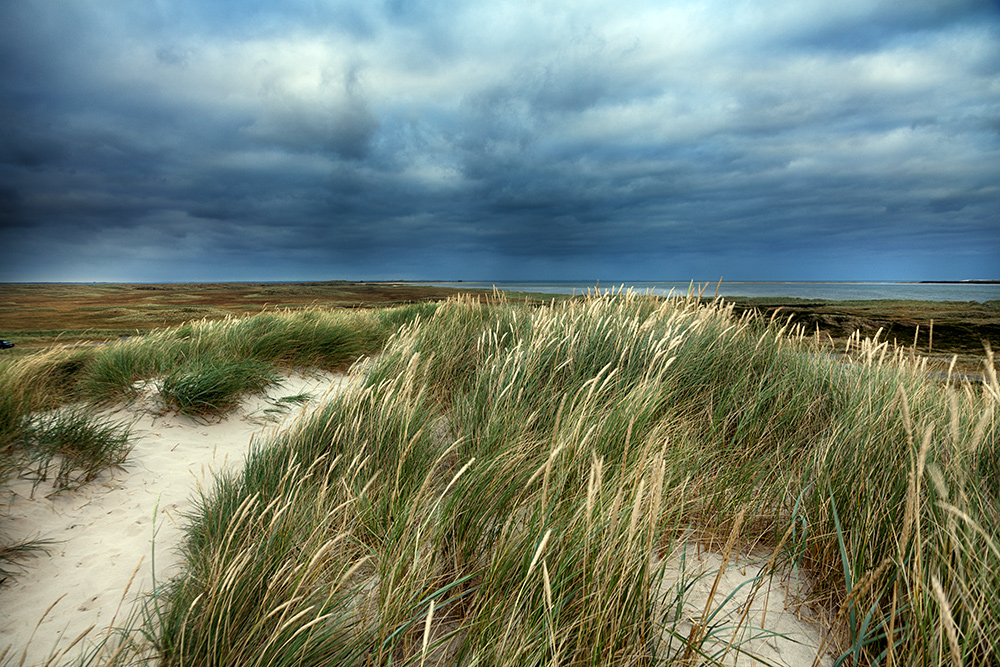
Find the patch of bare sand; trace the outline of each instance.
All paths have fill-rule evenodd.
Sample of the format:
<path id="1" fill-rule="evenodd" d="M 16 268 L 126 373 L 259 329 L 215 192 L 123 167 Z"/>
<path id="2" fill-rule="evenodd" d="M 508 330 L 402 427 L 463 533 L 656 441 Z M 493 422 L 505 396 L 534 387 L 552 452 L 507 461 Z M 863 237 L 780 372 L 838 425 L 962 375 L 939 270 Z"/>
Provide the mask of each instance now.
<path id="1" fill-rule="evenodd" d="M 692 654 L 693 664 L 700 664 L 706 657 L 716 662 L 707 663 L 738 667 L 774 666 L 779 667 L 809 667 L 813 665 L 829 665 L 833 662 L 826 654 L 816 659 L 823 644 L 823 633 L 817 621 L 804 604 L 808 583 L 802 573 L 783 565 L 767 571 L 770 554 L 735 555 L 726 565 L 720 552 L 700 549 L 695 541 L 677 545 L 663 564 L 664 572 L 658 596 L 660 612 L 677 621 L 668 623 L 660 639 L 662 646 L 682 647 L 691 636 L 704 636 L 699 653 Z"/>
<path id="2" fill-rule="evenodd" d="M 249 398 L 239 409 L 220 420 L 204 421 L 162 412 L 151 383 L 138 401 L 103 412 L 117 420 L 133 421 L 133 448 L 123 470 L 111 471 L 82 490 L 46 496 L 51 490 L 44 482 L 32 492 L 31 482 L 19 479 L 0 502 L 6 504 L 5 532 L 15 540 L 39 538 L 55 540 L 51 553 L 26 561 L 23 573 L 0 589 L 0 654 L 9 644 L 15 664 L 37 665 L 66 650 L 75 638 L 92 626 L 83 643 L 94 641 L 112 624 L 121 622 L 136 598 L 177 573 L 184 514 L 192 510 L 197 487 L 210 488 L 213 474 L 241 465 L 253 439 L 265 437 L 288 424 L 350 381 L 348 376 L 337 374 L 291 375 L 264 396 Z M 305 394 L 311 397 L 309 404 L 287 398 Z M 134 573 L 135 577 L 122 606 L 123 595 Z"/>

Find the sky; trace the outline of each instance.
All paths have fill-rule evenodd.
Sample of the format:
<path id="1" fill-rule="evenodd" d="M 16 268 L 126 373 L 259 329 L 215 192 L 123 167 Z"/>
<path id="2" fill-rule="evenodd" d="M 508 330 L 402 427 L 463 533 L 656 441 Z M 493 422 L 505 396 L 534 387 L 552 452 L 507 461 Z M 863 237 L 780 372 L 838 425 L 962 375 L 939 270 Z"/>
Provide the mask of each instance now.
<path id="1" fill-rule="evenodd" d="M 0 8 L 0 281 L 146 282 L 316 280 L 951 280 L 1000 278 L 1000 3 L 996 0 L 630 0 L 432 0 L 3 0 Z"/>

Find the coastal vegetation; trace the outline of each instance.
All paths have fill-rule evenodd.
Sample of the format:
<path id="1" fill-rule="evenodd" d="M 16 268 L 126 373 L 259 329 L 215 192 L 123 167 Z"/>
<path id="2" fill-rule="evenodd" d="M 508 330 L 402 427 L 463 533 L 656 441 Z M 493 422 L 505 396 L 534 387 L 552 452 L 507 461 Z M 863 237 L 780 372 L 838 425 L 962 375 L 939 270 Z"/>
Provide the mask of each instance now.
<path id="1" fill-rule="evenodd" d="M 1000 663 L 1000 385 L 989 349 L 978 382 L 932 377 L 917 350 L 877 338 L 849 337 L 834 355 L 829 340 L 780 316 L 767 318 L 720 301 L 618 293 L 545 303 L 457 296 L 446 301 L 361 310 L 309 308 L 191 321 L 98 346 L 57 348 L 13 358 L 0 366 L 0 471 L 9 476 L 57 468 L 67 488 L 92 478 L 92 469 L 52 442 L 108 441 L 98 465 L 118 465 L 127 451 L 127 425 L 104 423 L 83 408 L 133 398 L 145 382 L 155 383 L 165 409 L 210 418 L 277 380 L 281 368 L 351 369 L 363 379 L 287 431 L 254 445 L 241 471 L 219 476 L 189 518 L 182 576 L 159 585 L 126 627 L 80 659 L 80 664 L 296 665 L 593 665 L 714 664 L 748 649 L 739 641 L 716 641 L 733 630 L 711 594 L 697 619 L 682 612 L 694 582 L 669 578 L 666 563 L 689 541 L 729 554 L 765 553 L 752 590 L 786 569 L 805 573 L 812 585 L 800 608 L 826 628 L 823 648 L 841 664 L 987 665 Z"/>
<path id="2" fill-rule="evenodd" d="M 84 342 L 102 342 L 143 335 L 154 330 L 195 320 L 254 315 L 266 311 L 281 311 L 312 308 L 351 309 L 430 303 L 460 294 L 473 295 L 490 302 L 494 297 L 492 290 L 435 287 L 424 283 L 330 281 L 306 283 L 52 284 L 0 284 L 0 338 L 14 342 L 17 347 L 3 352 L 7 358 L 31 352 L 39 347 Z M 959 355 L 958 365 L 980 365 L 984 340 L 1000 341 L 1000 301 L 979 302 L 894 300 L 840 301 L 778 297 L 735 297 L 726 297 L 726 302 L 734 304 L 736 314 L 758 310 L 765 318 L 777 313 L 784 319 L 790 316 L 812 334 L 816 329 L 842 347 L 856 331 L 902 345 L 915 345 L 929 357 Z M 570 295 L 508 293 L 509 298 L 537 304 L 570 299 Z M 714 285 L 700 284 L 707 293 L 703 301 L 710 301 Z"/>
<path id="3" fill-rule="evenodd" d="M 348 309 L 397 306 L 438 301 L 454 295 L 473 292 L 418 284 L 330 281 L 310 283 L 193 283 L 171 284 L 0 284 L 0 338 L 13 341 L 17 347 L 4 353 L 7 357 L 20 355 L 42 346 L 86 342 L 102 342 L 143 335 L 154 330 L 204 319 L 213 320 L 252 315 L 267 311 L 283 311 L 313 308 Z M 478 291 L 486 299 L 491 293 Z"/>

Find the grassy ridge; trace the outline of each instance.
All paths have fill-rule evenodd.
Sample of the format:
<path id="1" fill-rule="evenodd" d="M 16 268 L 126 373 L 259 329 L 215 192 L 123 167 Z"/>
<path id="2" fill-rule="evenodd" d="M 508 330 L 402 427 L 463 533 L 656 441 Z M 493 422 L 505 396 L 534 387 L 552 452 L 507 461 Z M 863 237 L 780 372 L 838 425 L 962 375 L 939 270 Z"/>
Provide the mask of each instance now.
<path id="1" fill-rule="evenodd" d="M 392 338 L 361 389 L 335 400 L 293 432 L 253 451 L 242 473 L 219 481 L 192 523 L 186 548 L 187 574 L 159 593 L 153 645 L 166 664 L 657 664 L 722 659 L 712 623 L 683 634 L 675 611 L 686 590 L 665 586 L 663 563 L 679 536 L 695 531 L 705 540 L 770 546 L 773 563 L 790 562 L 814 575 L 814 601 L 832 613 L 837 631 L 829 647 L 853 663 L 990 664 L 1000 658 L 996 459 L 996 383 L 957 390 L 930 382 L 907 358 L 871 341 L 855 347 L 850 364 L 838 363 L 776 326 L 689 301 L 607 297 L 541 309 L 453 300 Z"/>
<path id="2" fill-rule="evenodd" d="M 734 313 L 732 306 L 624 295 L 537 307 L 456 299 L 443 304 L 346 316 L 330 322 L 320 313 L 191 325 L 82 355 L 71 368 L 75 395 L 97 399 L 125 391 L 137 379 L 169 373 L 197 360 L 338 364 L 382 347 L 360 388 L 336 398 L 295 429 L 253 449 L 242 472 L 220 478 L 193 515 L 184 549 L 185 572 L 150 599 L 145 623 L 115 655 L 90 656 L 91 664 L 261 665 L 490 664 L 694 664 L 732 658 L 742 641 L 727 646 L 720 618 L 711 613 L 688 629 L 678 612 L 689 589 L 667 578 L 665 562 L 687 534 L 730 549 L 763 548 L 772 554 L 761 581 L 780 563 L 802 568 L 813 577 L 812 601 L 833 619 L 828 647 L 847 664 L 994 664 L 1000 661 L 1000 436 L 995 419 L 1000 390 L 990 359 L 988 383 L 955 387 L 929 380 L 913 356 L 874 341 L 855 341 L 846 359 L 833 359 L 801 332 Z"/>

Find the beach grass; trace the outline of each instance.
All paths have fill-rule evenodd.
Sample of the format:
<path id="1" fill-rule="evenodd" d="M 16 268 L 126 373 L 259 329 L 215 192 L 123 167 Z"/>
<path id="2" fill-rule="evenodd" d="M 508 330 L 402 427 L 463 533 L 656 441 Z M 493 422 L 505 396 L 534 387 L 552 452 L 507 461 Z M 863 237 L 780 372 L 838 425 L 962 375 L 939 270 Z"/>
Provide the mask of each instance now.
<path id="1" fill-rule="evenodd" d="M 182 547 L 184 572 L 154 591 L 126 644 L 87 656 L 88 664 L 242 665 L 598 665 L 721 664 L 754 649 L 746 620 L 723 615 L 726 600 L 707 597 L 699 614 L 685 612 L 692 580 L 673 575 L 675 561 L 690 541 L 725 556 L 764 554 L 749 593 L 787 569 L 805 573 L 812 584 L 801 608 L 824 628 L 823 651 L 839 664 L 989 665 L 1000 662 L 1000 436 L 996 416 L 1000 393 L 991 352 L 980 383 L 936 381 L 914 351 L 859 337 L 837 355 L 803 329 L 690 296 L 665 299 L 628 293 L 539 305 L 457 298 L 442 304 L 330 316 L 319 310 L 186 324 L 89 353 L 72 376 L 88 400 L 109 400 L 145 377 L 192 379 L 191 397 L 203 377 L 235 375 L 245 365 L 255 382 L 267 382 L 267 364 L 333 367 L 379 352 L 364 368 L 362 384 L 332 399 L 289 430 L 254 446 L 241 471 L 221 475 L 200 497 Z M 195 413 L 219 401 L 189 402 Z"/>
<path id="2" fill-rule="evenodd" d="M 378 313 L 308 309 L 217 320 L 199 320 L 100 345 L 53 348 L 5 360 L 0 366 L 0 481 L 20 469 L 13 452 L 31 440 L 29 425 L 35 413 L 72 403 L 95 406 L 133 399 L 139 394 L 139 382 L 158 378 L 162 397 L 169 407 L 185 414 L 221 413 L 233 407 L 241 396 L 262 391 L 276 382 L 275 368 L 345 369 L 362 355 L 375 353 L 398 324 L 434 308 L 417 305 Z"/>
<path id="3" fill-rule="evenodd" d="M 51 480 L 55 492 L 77 488 L 91 482 L 106 470 L 122 467 L 131 449 L 129 424 L 102 417 L 79 405 L 35 414 L 28 422 L 24 445 L 28 458 L 26 464 L 35 485 Z"/>
<path id="4" fill-rule="evenodd" d="M 313 308 L 241 318 L 205 319 L 103 344 L 49 348 L 0 361 L 0 487 L 16 477 L 32 479 L 33 489 L 45 484 L 45 494 L 74 489 L 93 481 L 106 470 L 122 466 L 130 449 L 128 425 L 100 416 L 99 407 L 138 398 L 146 380 L 154 380 L 164 408 L 195 417 L 216 417 L 235 407 L 243 396 L 262 392 L 278 382 L 278 368 L 344 369 L 361 355 L 377 351 L 397 321 L 404 321 L 427 308 L 418 305 L 398 314 L 326 311 Z M 14 563 L 48 546 L 43 540 L 17 541 L 8 538 L 0 525 L 0 561 L 11 564 L 3 570 L 5 577 L 15 575 Z"/>
<path id="5" fill-rule="evenodd" d="M 280 381 L 277 374 L 271 365 L 252 359 L 237 360 L 212 358 L 199 358 L 194 361 L 180 365 L 168 371 L 159 383 L 159 394 L 168 407 L 178 413 L 193 416 L 219 415 L 228 412 L 238 405 L 244 396 L 263 393 L 267 388 L 277 385 Z"/>

